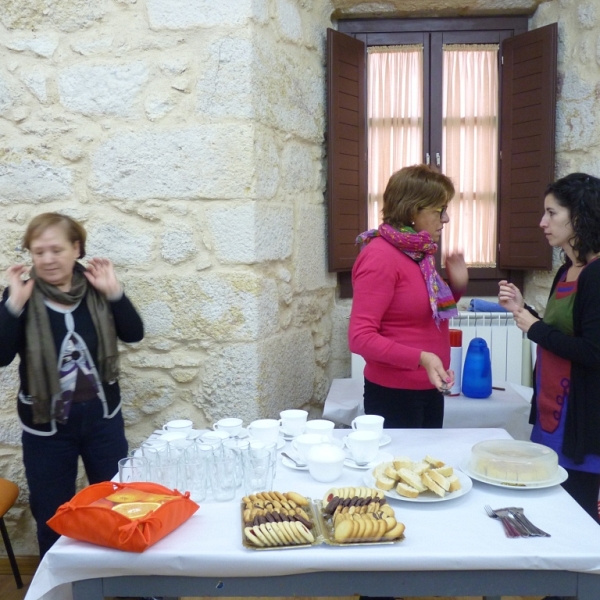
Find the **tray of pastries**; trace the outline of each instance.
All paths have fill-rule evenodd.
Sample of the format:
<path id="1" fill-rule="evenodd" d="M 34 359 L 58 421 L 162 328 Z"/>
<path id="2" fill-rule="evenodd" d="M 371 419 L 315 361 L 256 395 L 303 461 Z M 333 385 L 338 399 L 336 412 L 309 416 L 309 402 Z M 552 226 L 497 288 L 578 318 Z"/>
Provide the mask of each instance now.
<path id="1" fill-rule="evenodd" d="M 374 488 L 366 487 L 344 487 L 342 488 L 332 488 L 324 495 L 323 500 L 315 502 L 315 510 L 321 529 L 325 543 L 332 545 L 346 546 L 352 544 L 362 545 L 367 544 L 391 544 L 396 543 L 404 539 L 405 525 L 397 520 L 394 509 L 388 504 L 382 491 Z"/>
<path id="2" fill-rule="evenodd" d="M 265 491 L 243 497 L 241 506 L 242 518 L 243 544 L 246 548 L 257 550 L 309 547 L 321 543 L 323 539 L 315 518 L 314 506 L 310 499 L 296 492 L 289 492 Z"/>

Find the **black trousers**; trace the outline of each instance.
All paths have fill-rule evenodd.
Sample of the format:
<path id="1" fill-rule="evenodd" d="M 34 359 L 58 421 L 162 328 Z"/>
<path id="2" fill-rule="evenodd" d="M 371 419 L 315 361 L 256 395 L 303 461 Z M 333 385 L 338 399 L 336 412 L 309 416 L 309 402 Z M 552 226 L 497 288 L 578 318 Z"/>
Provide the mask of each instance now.
<path id="1" fill-rule="evenodd" d="M 118 471 L 118 460 L 127 456 L 128 444 L 125 437 L 123 417 L 120 410 L 113 418 L 107 419 L 103 418 L 103 409 L 100 399 L 73 403 L 67 424 L 57 424 L 57 432 L 50 436 L 40 436 L 23 431 L 22 436 L 24 466 L 30 493 L 29 498 L 30 507 L 37 524 L 37 534 L 41 558 L 60 536 L 45 523 L 54 514 L 60 505 L 70 500 L 75 495 L 78 464 L 78 457 L 82 458 L 89 484 L 109 481 Z"/>
<path id="2" fill-rule="evenodd" d="M 600 523 L 598 502 L 598 498 L 600 486 L 600 476 L 599 474 L 582 471 L 567 469 L 568 475 L 568 479 L 561 485 L 573 498 L 596 522 Z"/>
<path id="3" fill-rule="evenodd" d="M 444 416 L 444 395 L 436 389 L 428 390 L 415 390 L 388 388 L 369 381 L 365 377 L 364 394 L 364 408 L 366 414 L 376 414 L 385 417 L 384 428 L 442 428 Z"/>

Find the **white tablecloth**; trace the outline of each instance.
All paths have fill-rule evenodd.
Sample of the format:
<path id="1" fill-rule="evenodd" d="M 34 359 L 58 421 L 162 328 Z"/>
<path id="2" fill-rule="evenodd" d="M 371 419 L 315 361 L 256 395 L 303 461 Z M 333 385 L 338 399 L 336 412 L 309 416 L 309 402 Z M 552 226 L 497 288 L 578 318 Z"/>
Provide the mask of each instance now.
<path id="1" fill-rule="evenodd" d="M 390 500 L 398 519 L 406 524 L 405 540 L 395 545 L 341 548 L 325 546 L 279 551 L 255 551 L 243 548 L 238 500 L 227 503 L 205 502 L 193 517 L 178 529 L 142 554 L 126 553 L 61 538 L 43 559 L 26 595 L 26 600 L 64 600 L 71 597 L 70 581 L 109 576 L 146 574 L 209 577 L 246 576 L 251 577 L 327 571 L 397 571 L 538 569 L 565 570 L 600 574 L 600 528 L 570 497 L 560 486 L 535 490 L 513 490 L 475 482 L 471 491 L 459 498 L 435 503 L 418 503 Z M 381 451 L 409 456 L 416 460 L 430 454 L 456 466 L 468 455 L 473 444 L 485 439 L 510 437 L 502 429 L 443 429 L 439 430 L 388 430 L 394 440 Z M 295 490 L 314 498 L 321 498 L 330 486 L 361 485 L 365 471 L 345 468 L 342 477 L 332 485 L 315 482 L 307 472 L 288 469 L 279 462 L 275 488 L 281 491 Z M 507 539 L 499 522 L 488 518 L 482 508 L 486 503 L 496 507 L 516 505 L 524 507 L 531 520 L 553 536 L 549 538 Z M 343 435 L 344 430 L 336 430 L 336 435 Z"/>
<path id="2" fill-rule="evenodd" d="M 493 390 L 491 397 L 484 399 L 472 399 L 464 396 L 446 397 L 445 406 L 444 428 L 468 428 L 472 427 L 495 428 L 504 428 L 516 439 L 529 440 L 532 426 L 528 424 L 531 395 L 526 399 L 509 384 L 502 383 L 498 386 L 505 390 Z M 324 405 L 323 417 L 343 425 L 350 425 L 351 421 L 362 412 L 363 379 L 334 379 Z"/>

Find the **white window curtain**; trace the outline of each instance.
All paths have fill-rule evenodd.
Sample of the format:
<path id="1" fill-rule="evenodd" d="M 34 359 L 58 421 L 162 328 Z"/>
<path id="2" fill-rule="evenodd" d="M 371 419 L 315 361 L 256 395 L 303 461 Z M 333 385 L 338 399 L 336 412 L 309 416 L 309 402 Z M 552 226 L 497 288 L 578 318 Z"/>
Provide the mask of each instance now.
<path id="1" fill-rule="evenodd" d="M 444 255 L 456 251 L 464 252 L 467 265 L 474 267 L 495 267 L 496 250 L 498 128 L 498 88 L 497 45 L 445 45 L 443 49 L 443 172 L 451 178 L 455 186 L 456 194 L 449 207 L 450 222 L 444 227 L 442 244 Z"/>
<path id="2" fill-rule="evenodd" d="M 372 47 L 368 49 L 368 149 L 369 162 L 368 166 L 369 180 L 368 184 L 369 224 L 370 229 L 380 224 L 383 194 L 390 176 L 402 167 L 422 162 L 423 124 L 423 45 Z"/>

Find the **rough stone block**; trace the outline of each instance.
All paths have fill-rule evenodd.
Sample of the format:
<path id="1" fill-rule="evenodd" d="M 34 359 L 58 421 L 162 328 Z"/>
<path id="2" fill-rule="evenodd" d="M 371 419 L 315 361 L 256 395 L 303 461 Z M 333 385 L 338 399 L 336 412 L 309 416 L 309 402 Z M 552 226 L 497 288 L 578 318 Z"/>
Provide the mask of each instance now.
<path id="1" fill-rule="evenodd" d="M 119 133 L 99 146 L 92 159 L 92 174 L 90 186 L 95 193 L 105 198 L 134 200 L 161 199 L 237 198 L 251 195 L 253 169 L 252 156 L 254 129 L 250 124 L 229 124 L 214 124 L 169 131 L 144 131 L 133 133 Z"/>
<path id="2" fill-rule="evenodd" d="M 204 407 L 208 416 L 214 420 L 235 415 L 249 422 L 258 418 L 278 418 L 279 412 L 284 409 L 302 406 L 312 399 L 315 374 L 314 350 L 310 331 L 302 330 L 274 336 L 259 343 L 232 345 L 224 348 L 207 360 L 203 382 L 202 396 L 194 402 Z"/>
<path id="3" fill-rule="evenodd" d="M 245 272 L 234 273 L 206 273 L 198 276 L 191 285 L 188 281 L 176 285 L 181 296 L 181 301 L 177 303 L 177 309 L 180 314 L 180 320 L 175 324 L 187 333 L 200 329 L 204 335 L 220 343 L 226 342 L 249 341 L 263 338 L 276 330 L 278 323 L 278 300 L 275 280 L 265 278 L 257 274 Z"/>
<path id="4" fill-rule="evenodd" d="M 113 42 L 113 38 L 110 36 L 100 37 L 89 39 L 86 35 L 86 37 L 71 42 L 71 49 L 75 52 L 84 56 L 90 56 L 103 53 L 109 50 Z"/>
<path id="5" fill-rule="evenodd" d="M 203 346 L 211 347 L 216 343 L 231 343 L 261 339 L 278 328 L 278 302 L 276 282 L 261 275 L 248 272 L 203 272 L 193 276 L 160 277 L 160 284 L 152 277 L 135 278 L 125 283 L 125 289 L 142 314 L 148 336 L 163 336 L 171 340 L 182 340 L 189 346 L 199 341 Z"/>
<path id="6" fill-rule="evenodd" d="M 198 114 L 219 117 L 252 118 L 254 114 L 254 97 L 256 92 L 253 87 L 252 64 L 254 55 L 253 42 L 250 38 L 229 36 L 214 41 L 207 51 L 207 57 L 203 64 L 196 88 L 197 103 L 196 108 Z"/>
<path id="7" fill-rule="evenodd" d="M 123 372 L 120 379 L 120 385 L 123 404 L 123 413 L 126 426 L 130 426 L 141 421 L 145 415 L 152 415 L 160 412 L 173 404 L 176 398 L 176 384 L 165 375 L 161 377 L 156 376 L 149 378 L 145 373 Z"/>
<path id="8" fill-rule="evenodd" d="M 13 413 L 16 407 L 17 396 L 20 384 L 18 369 L 19 360 L 15 360 L 8 366 L 0 369 L 0 410 Z"/>
<path id="9" fill-rule="evenodd" d="M 325 210 L 323 206 L 315 205 L 298 207 L 295 228 L 295 267 L 296 275 L 295 286 L 298 291 L 307 290 L 314 290 L 326 287 L 334 287 L 338 284 L 335 275 L 328 273 L 326 257 L 326 235 Z"/>
<path id="10" fill-rule="evenodd" d="M 126 117 L 135 115 L 136 109 L 136 103 L 143 87 L 148 80 L 149 72 L 148 66 L 142 60 L 126 64 L 92 65 L 80 64 L 65 69 L 58 75 L 58 85 L 61 103 L 68 109 L 86 115 L 106 115 Z"/>
<path id="11" fill-rule="evenodd" d="M 193 233 L 190 229 L 180 228 L 175 229 L 170 229 L 164 232 L 162 236 L 162 248 L 161 253 L 164 260 L 171 264 L 177 264 L 189 259 L 196 254 L 197 250 Z"/>
<path id="12" fill-rule="evenodd" d="M 40 102 L 45 103 L 48 97 L 47 90 L 47 74 L 38 68 L 35 68 L 29 71 L 23 71 L 20 75 L 21 80 L 29 90 Z"/>
<path id="13" fill-rule="evenodd" d="M 262 203 L 247 203 L 242 205 L 211 207 L 207 210 L 208 225 L 211 233 L 216 255 L 222 262 L 251 264 L 267 260 L 278 260 L 286 258 L 292 254 L 293 209 L 291 206 Z"/>
<path id="14" fill-rule="evenodd" d="M 56 29 L 68 32 L 87 27 L 92 23 L 102 18 L 106 12 L 107 0 L 54 0 L 42 3 L 38 0 L 3 0 L 0 12 L 0 20 L 7 29 L 33 30 L 44 29 Z"/>
<path id="15" fill-rule="evenodd" d="M 51 58 L 58 46 L 58 38 L 55 36 L 47 36 L 31 37 L 15 36 L 6 43 L 7 48 L 20 52 L 26 52 L 28 51 L 45 58 Z"/>
<path id="16" fill-rule="evenodd" d="M 303 39 L 302 17 L 299 8 L 296 3 L 291 0 L 277 0 L 277 22 L 283 37 L 293 42 L 300 43 Z"/>
<path id="17" fill-rule="evenodd" d="M 131 230 L 115 224 L 103 224 L 89 227 L 88 232 L 87 252 L 88 256 L 100 256 L 110 258 L 116 266 L 129 266 L 138 265 L 151 262 L 153 239 L 151 235 Z"/>
<path id="18" fill-rule="evenodd" d="M 596 1 L 592 2 L 586 2 L 581 4 L 577 7 L 578 13 L 578 21 L 582 28 L 587 29 L 592 29 L 596 26 L 598 17 L 597 13 L 598 5 Z"/>
<path id="19" fill-rule="evenodd" d="M 140 304 L 142 318 L 144 323 L 145 336 L 156 336 L 167 335 L 170 331 L 173 325 L 173 313 L 168 303 L 163 301 L 153 301 L 148 303 Z"/>
<path id="20" fill-rule="evenodd" d="M 329 372 L 332 378 L 350 377 L 351 373 L 350 366 L 350 352 L 348 344 L 348 333 L 349 319 L 351 308 L 351 300 L 337 300 L 334 306 L 332 316 L 332 331 L 330 347 L 331 347 L 332 363 Z"/>
<path id="21" fill-rule="evenodd" d="M 261 122 L 321 145 L 325 121 L 325 87 L 322 83 L 323 79 L 323 69 L 320 56 L 315 52 L 304 48 L 277 46 L 277 51 L 273 52 L 274 46 L 273 41 L 266 36 L 257 36 L 254 41 L 253 78 L 255 113 Z M 302 69 L 298 69 L 298 64 L 302 64 Z"/>
<path id="22" fill-rule="evenodd" d="M 11 89 L 9 84 L 5 77 L 4 78 L 0 72 L 0 116 L 7 116 L 13 104 L 14 100 L 14 94 Z"/>
<path id="23" fill-rule="evenodd" d="M 60 200 L 64 201 L 70 199 L 72 195 L 72 173 L 69 168 L 55 165 L 46 160 L 32 159 L 25 159 L 20 162 L 0 163 L 0 204 L 24 203 L 35 204 Z"/>
<path id="24" fill-rule="evenodd" d="M 306 191 L 314 191 L 318 187 L 320 180 L 321 158 L 321 149 L 317 146 L 312 146 L 294 141 L 289 141 L 284 147 L 282 154 L 282 187 L 286 192 L 295 194 Z"/>
<path id="25" fill-rule="evenodd" d="M 279 154 L 277 146 L 270 132 L 259 130 L 256 135 L 254 156 L 255 168 L 255 197 L 259 199 L 270 199 L 274 197 L 278 190 L 280 179 Z"/>
<path id="26" fill-rule="evenodd" d="M 252 16 L 252 0 L 221 0 L 217 2 L 210 0 L 147 0 L 147 7 L 150 26 L 154 29 L 185 29 L 198 27 L 207 28 L 222 26 L 241 26 Z"/>

